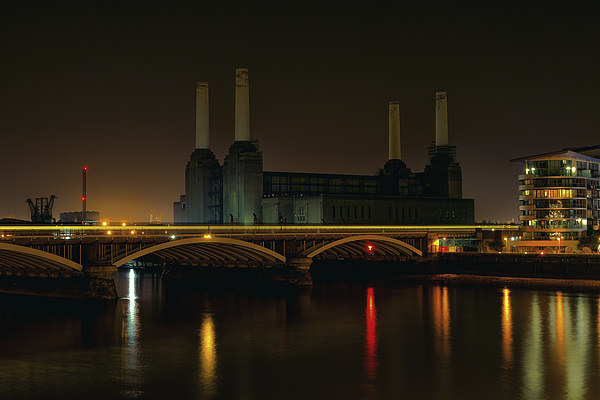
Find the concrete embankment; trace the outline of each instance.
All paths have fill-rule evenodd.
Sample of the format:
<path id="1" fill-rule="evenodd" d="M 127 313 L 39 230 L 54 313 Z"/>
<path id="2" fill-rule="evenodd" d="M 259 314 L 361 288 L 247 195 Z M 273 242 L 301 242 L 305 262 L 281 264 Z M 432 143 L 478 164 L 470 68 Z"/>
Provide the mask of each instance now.
<path id="1" fill-rule="evenodd" d="M 486 253 L 445 253 L 424 262 L 433 273 L 424 279 L 429 281 L 459 284 L 480 284 L 518 287 L 571 288 L 600 290 L 600 254 L 526 254 L 506 253 L 502 254 Z"/>

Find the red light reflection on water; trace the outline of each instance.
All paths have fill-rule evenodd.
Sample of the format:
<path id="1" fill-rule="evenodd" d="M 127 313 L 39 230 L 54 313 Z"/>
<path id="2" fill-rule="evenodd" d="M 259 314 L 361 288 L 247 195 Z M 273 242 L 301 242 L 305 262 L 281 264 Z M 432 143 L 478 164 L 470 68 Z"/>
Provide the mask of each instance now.
<path id="1" fill-rule="evenodd" d="M 366 326 L 365 358 L 365 367 L 367 379 L 371 380 L 376 378 L 377 370 L 377 347 L 376 324 L 376 312 L 373 288 L 367 288 Z"/>

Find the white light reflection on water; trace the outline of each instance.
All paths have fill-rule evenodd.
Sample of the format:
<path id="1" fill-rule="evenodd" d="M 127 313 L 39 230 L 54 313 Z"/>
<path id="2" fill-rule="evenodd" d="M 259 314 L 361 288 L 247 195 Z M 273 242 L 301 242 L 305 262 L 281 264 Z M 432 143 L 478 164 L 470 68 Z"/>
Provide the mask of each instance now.
<path id="1" fill-rule="evenodd" d="M 140 323 L 139 312 L 136 293 L 136 280 L 135 271 L 131 269 L 128 275 L 128 295 L 121 301 L 123 314 L 121 335 L 123 342 L 121 348 L 121 369 L 122 373 L 121 384 L 121 391 L 123 395 L 137 397 L 143 393 L 140 389 L 142 385 L 138 345 L 140 338 Z"/>
<path id="2" fill-rule="evenodd" d="M 575 299 L 571 299 L 572 306 L 574 306 L 575 312 L 571 312 L 573 308 L 566 304 L 565 311 L 565 315 L 566 327 L 565 332 L 566 360 L 566 399 L 581 399 L 586 398 L 587 390 L 587 386 L 585 380 L 586 376 L 585 372 L 590 360 L 589 359 L 590 337 L 591 331 L 590 327 L 591 321 L 589 315 L 590 311 L 588 302 L 585 301 L 585 297 L 580 295 Z"/>
<path id="3" fill-rule="evenodd" d="M 217 380 L 216 377 L 217 359 L 216 340 L 215 329 L 212 314 L 204 314 L 201 328 L 199 332 L 199 379 L 203 393 L 210 396 L 216 393 Z"/>
<path id="4" fill-rule="evenodd" d="M 532 296 L 529 324 L 529 329 L 526 334 L 525 339 L 523 367 L 523 378 L 524 398 L 529 399 L 543 399 L 544 379 L 542 321 L 538 297 L 537 293 L 533 293 Z"/>

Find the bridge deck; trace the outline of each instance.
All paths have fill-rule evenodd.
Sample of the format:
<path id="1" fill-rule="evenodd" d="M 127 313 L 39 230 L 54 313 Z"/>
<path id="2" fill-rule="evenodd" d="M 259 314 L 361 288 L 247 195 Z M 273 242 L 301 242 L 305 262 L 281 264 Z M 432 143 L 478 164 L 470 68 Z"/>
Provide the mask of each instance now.
<path id="1" fill-rule="evenodd" d="M 343 225 L 256 225 L 252 226 L 244 225 L 146 225 L 142 224 L 128 225 L 99 225 L 0 225 L 0 240 L 11 240 L 14 236 L 25 237 L 58 237 L 68 239 L 79 237 L 101 237 L 108 238 L 136 236 L 140 237 L 193 236 L 211 234 L 222 236 L 226 235 L 245 236 L 261 236 L 272 235 L 276 237 L 304 235 L 365 234 L 440 234 L 449 236 L 456 235 L 473 234 L 479 230 L 486 230 L 519 231 L 519 225 L 452 225 L 430 226 L 391 226 Z"/>

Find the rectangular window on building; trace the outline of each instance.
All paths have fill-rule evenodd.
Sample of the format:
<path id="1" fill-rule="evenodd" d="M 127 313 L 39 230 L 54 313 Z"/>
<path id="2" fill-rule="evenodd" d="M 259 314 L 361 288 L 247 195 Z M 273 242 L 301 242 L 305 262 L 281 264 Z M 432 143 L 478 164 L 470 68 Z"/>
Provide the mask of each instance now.
<path id="1" fill-rule="evenodd" d="M 350 206 L 347 206 L 347 218 L 350 218 Z"/>
<path id="2" fill-rule="evenodd" d="M 364 219 L 365 215 L 364 210 L 364 206 L 361 206 L 361 218 Z"/>
<path id="3" fill-rule="evenodd" d="M 332 206 L 332 216 L 334 219 L 336 214 L 336 210 L 335 206 Z"/>
<path id="4" fill-rule="evenodd" d="M 371 219 L 372 217 L 372 209 L 370 205 L 368 208 L 368 218 Z"/>
<path id="5" fill-rule="evenodd" d="M 395 206 L 395 218 L 398 219 L 399 217 L 399 211 L 398 206 Z"/>
<path id="6" fill-rule="evenodd" d="M 354 218 L 357 218 L 357 206 L 354 206 Z"/>

